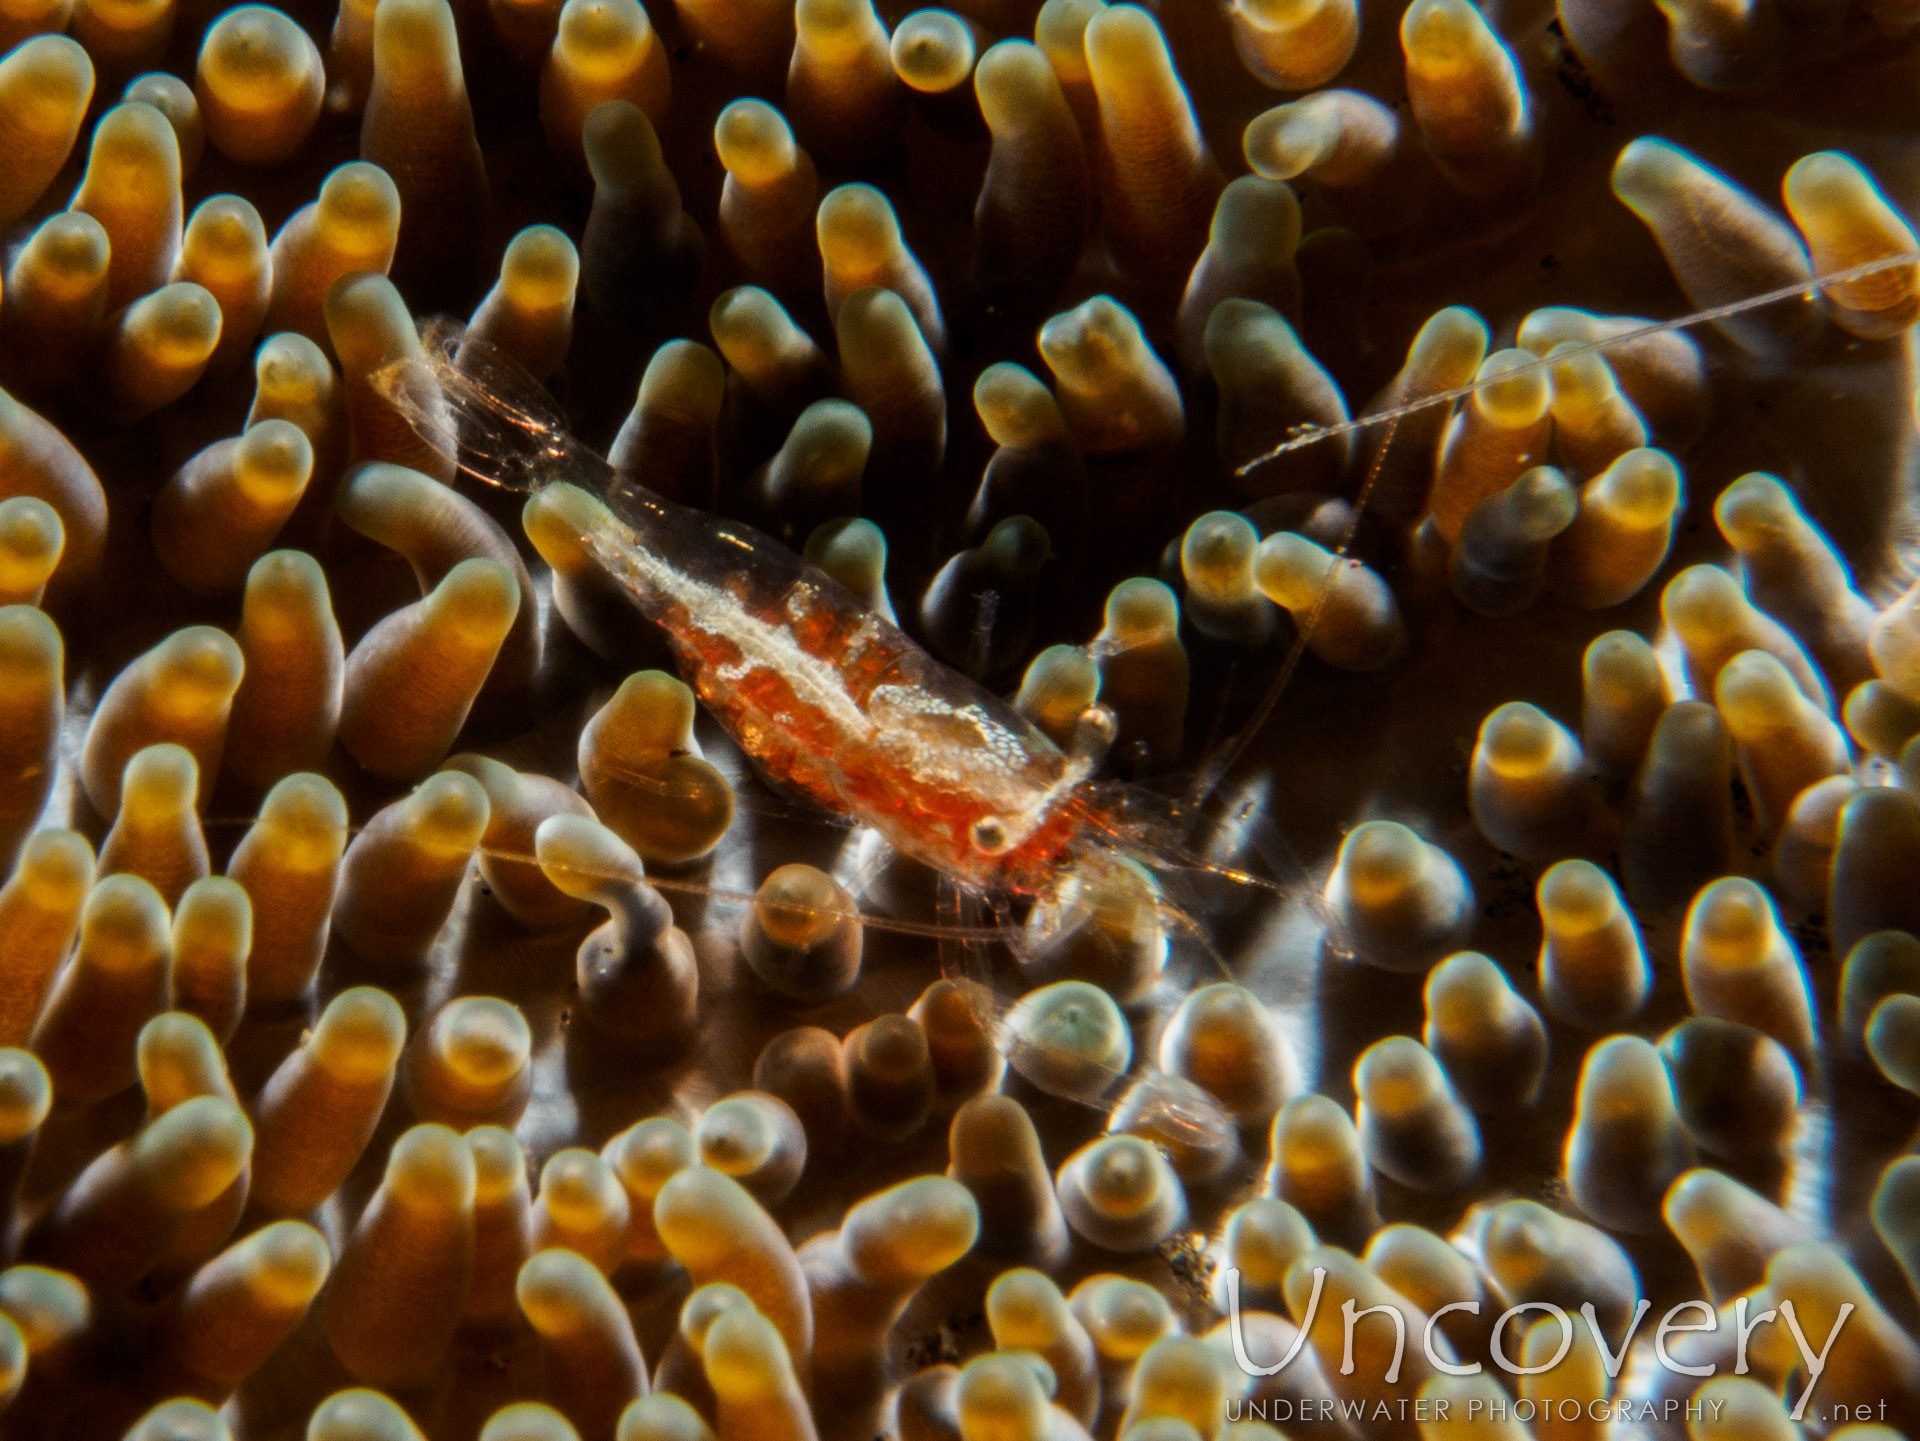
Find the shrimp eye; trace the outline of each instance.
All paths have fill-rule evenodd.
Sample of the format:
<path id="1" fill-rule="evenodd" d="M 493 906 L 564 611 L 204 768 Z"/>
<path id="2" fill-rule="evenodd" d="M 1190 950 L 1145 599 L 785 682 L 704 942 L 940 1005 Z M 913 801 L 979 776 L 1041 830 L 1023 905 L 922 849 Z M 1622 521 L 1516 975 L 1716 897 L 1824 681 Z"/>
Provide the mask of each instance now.
<path id="1" fill-rule="evenodd" d="M 1010 838 L 1004 823 L 999 817 L 987 816 L 974 821 L 971 830 L 971 842 L 974 849 L 983 854 L 992 856 L 1004 853 L 1010 847 Z"/>

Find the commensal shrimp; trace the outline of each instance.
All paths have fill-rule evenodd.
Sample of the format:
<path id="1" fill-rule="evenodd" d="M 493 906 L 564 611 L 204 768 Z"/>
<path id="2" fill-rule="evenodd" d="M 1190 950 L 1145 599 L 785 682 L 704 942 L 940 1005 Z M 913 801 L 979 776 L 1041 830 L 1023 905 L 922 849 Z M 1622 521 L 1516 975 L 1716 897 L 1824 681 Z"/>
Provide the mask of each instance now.
<path id="1" fill-rule="evenodd" d="M 543 496 L 570 520 L 590 554 L 666 637 L 689 684 L 725 731 L 765 775 L 827 809 L 868 826 L 897 852 L 926 864 L 970 892 L 1048 901 L 1035 911 L 1043 929 L 1074 903 L 1069 877 L 1140 897 L 1157 891 L 1133 860 L 1156 866 L 1179 851 L 1137 818 L 1139 796 L 1130 787 L 1094 779 L 1113 737 L 1114 715 L 1103 705 L 1088 706 L 1066 751 L 998 695 L 935 659 L 903 631 L 778 541 L 746 525 L 680 504 L 616 476 L 610 464 L 574 437 L 538 384 L 509 358 L 441 321 L 428 330 L 421 353 L 387 367 L 374 382 L 426 441 L 486 485 Z M 1356 527 L 1400 420 L 1468 397 L 1489 381 L 1479 379 L 1334 425 L 1305 426 L 1236 469 L 1243 475 L 1295 450 L 1371 428 L 1382 436 L 1351 517 Z M 1210 767 L 1186 808 L 1192 814 L 1270 715 L 1335 586 L 1323 586 L 1250 724 Z M 1686 329 L 1797 296 L 1791 287 L 1572 346 L 1566 352 L 1604 351 L 1659 332 Z M 1854 280 L 1911 257 L 1871 261 L 1823 278 Z M 1205 864 L 1197 868 L 1248 883 L 1248 874 Z M 1334 552 L 1345 556 L 1352 529 Z"/>
<path id="2" fill-rule="evenodd" d="M 462 467 L 489 484 L 541 493 L 574 523 L 588 550 L 667 637 L 688 683 L 739 747 L 770 776 L 828 809 L 870 826 L 894 848 L 975 891 L 1038 897 L 1114 818 L 1103 814 L 1108 792 L 1090 780 L 1112 736 L 1111 713 L 1096 705 L 1083 714 L 1073 752 L 1064 751 L 998 695 L 932 658 L 894 624 L 867 610 L 838 583 L 768 536 L 616 480 L 609 464 L 574 440 L 505 357 L 463 355 L 452 364 L 445 343 L 429 343 L 426 358 L 400 362 L 382 374 L 381 388 L 427 435 L 448 433 L 430 412 L 441 395 L 452 409 Z"/>

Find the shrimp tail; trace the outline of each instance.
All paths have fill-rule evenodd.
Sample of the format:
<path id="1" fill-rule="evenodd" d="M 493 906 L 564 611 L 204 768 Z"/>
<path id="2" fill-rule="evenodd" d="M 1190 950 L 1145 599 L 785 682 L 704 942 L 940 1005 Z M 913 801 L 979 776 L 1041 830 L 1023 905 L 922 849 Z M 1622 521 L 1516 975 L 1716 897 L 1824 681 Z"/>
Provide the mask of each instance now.
<path id="1" fill-rule="evenodd" d="M 369 377 L 372 387 L 405 418 L 422 440 L 468 475 L 491 487 L 530 494 L 555 479 L 565 479 L 605 496 L 613 473 L 606 461 L 574 437 L 560 411 L 540 383 L 505 352 L 484 341 L 466 336 L 462 324 L 444 317 L 429 321 L 423 330 L 421 352 L 392 362 Z"/>

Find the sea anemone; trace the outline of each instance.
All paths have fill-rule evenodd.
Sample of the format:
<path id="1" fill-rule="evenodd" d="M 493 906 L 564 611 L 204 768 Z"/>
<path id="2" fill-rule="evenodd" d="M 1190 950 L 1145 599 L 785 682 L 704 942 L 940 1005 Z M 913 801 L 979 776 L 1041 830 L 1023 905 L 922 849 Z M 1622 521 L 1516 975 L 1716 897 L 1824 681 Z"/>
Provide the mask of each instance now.
<path id="1" fill-rule="evenodd" d="M 1902 1154 L 1920 1111 L 1920 605 L 1911 329 L 1920 315 L 1920 172 L 1903 113 L 1916 17 L 1898 2 L 1560 0 L 1557 9 L 1343 0 L 978 0 L 907 14 L 859 0 L 380 0 L 191 12 L 168 0 L 0 1 L 0 956 L 0 1436 L 159 1441 L 864 1441 L 1438 1435 L 1452 1423 L 1568 1441 L 1632 1420 L 1664 1436 L 1920 1427 L 1920 1167 Z M 1058 835 L 1032 814 L 934 815 L 921 793 L 834 793 L 825 733 L 729 702 L 751 682 L 642 609 L 605 529 L 651 492 L 740 556 L 699 579 L 791 637 L 823 612 L 755 588 L 802 550 L 845 623 L 826 668 L 860 680 L 896 622 L 1066 781 Z M 964 743 L 929 718 L 914 742 L 970 803 Z"/>

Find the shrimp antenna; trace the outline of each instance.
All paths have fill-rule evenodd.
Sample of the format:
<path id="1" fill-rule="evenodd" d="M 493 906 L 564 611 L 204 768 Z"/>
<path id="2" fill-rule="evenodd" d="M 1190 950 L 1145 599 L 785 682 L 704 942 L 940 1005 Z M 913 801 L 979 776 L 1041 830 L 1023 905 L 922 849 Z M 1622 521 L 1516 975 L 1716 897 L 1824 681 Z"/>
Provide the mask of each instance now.
<path id="1" fill-rule="evenodd" d="M 467 336 L 459 323 L 441 316 L 423 327 L 421 353 L 394 361 L 369 376 L 370 386 L 406 420 L 420 440 L 472 478 L 497 488 L 529 494 L 549 482 L 563 479 L 605 494 L 610 488 L 614 471 L 605 459 L 574 436 L 555 402 L 536 379 L 505 351 L 483 340 Z"/>
<path id="2" fill-rule="evenodd" d="M 1236 467 L 1233 473 L 1241 477 L 1292 452 L 1343 435 L 1357 435 L 1380 426 L 1385 431 L 1355 499 L 1352 516 L 1332 553 L 1336 564 L 1348 555 L 1401 421 L 1431 408 L 1450 407 L 1496 381 L 1478 377 L 1466 384 L 1333 425 L 1299 427 L 1279 444 Z M 1920 262 L 1920 252 L 1902 252 L 1813 277 L 1807 282 L 1785 286 L 1666 320 L 1650 321 L 1609 336 L 1561 348 L 1563 356 L 1605 352 L 1657 334 L 1680 332 L 1794 299 L 1815 299 L 1825 287 L 1847 283 Z M 1196 821 L 1203 805 L 1265 727 L 1303 657 L 1308 642 L 1332 595 L 1331 573 L 1300 625 L 1277 674 L 1248 724 L 1198 778 L 1186 804 Z M 1545 368 L 1554 362 L 1542 356 L 1496 378 L 1502 382 L 1514 375 Z"/>
<path id="3" fill-rule="evenodd" d="M 1813 277 L 1809 281 L 1784 286 L 1666 320 L 1652 321 L 1598 339 L 1564 344 L 1559 360 L 1609 351 L 1655 335 L 1689 330 L 1790 300 L 1815 298 L 1827 287 L 1849 283 L 1920 262 L 1920 252 L 1900 252 Z M 1330 425 L 1303 425 L 1295 428 L 1284 441 L 1236 467 L 1233 474 L 1239 478 L 1294 451 L 1344 435 L 1354 435 L 1436 407 L 1449 406 L 1492 384 L 1508 382 L 1514 377 L 1558 363 L 1542 356 L 1487 379 L 1477 378 L 1464 385 L 1424 396 L 1379 412 Z"/>
<path id="4" fill-rule="evenodd" d="M 1308 613 L 1298 621 L 1296 633 L 1284 656 L 1281 667 L 1244 728 L 1199 775 L 1183 807 L 1191 816 L 1190 824 L 1198 824 L 1204 804 L 1263 731 L 1302 660 L 1312 635 L 1332 597 L 1331 568 L 1326 583 L 1322 584 Z M 1386 432 L 1357 493 L 1351 518 L 1331 554 L 1336 566 L 1345 559 L 1357 535 L 1378 478 L 1398 430 L 1401 413 L 1391 413 L 1385 417 Z M 1284 850 L 1290 868 L 1306 873 L 1289 846 L 1276 830 L 1274 838 Z"/>

